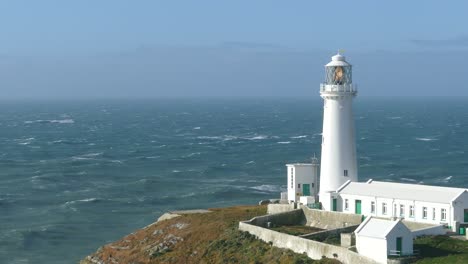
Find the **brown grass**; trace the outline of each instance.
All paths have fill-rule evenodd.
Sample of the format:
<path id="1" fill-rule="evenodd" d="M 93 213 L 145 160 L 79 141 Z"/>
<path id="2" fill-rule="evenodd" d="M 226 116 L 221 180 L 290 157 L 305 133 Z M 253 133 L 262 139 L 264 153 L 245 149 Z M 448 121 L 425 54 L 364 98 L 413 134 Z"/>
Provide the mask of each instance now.
<path id="1" fill-rule="evenodd" d="M 137 264 L 156 263 L 340 263 L 333 260 L 326 259 L 318 261 L 314 261 L 301 254 L 296 254 L 289 250 L 279 249 L 256 239 L 248 233 L 238 231 L 238 221 L 250 219 L 257 216 L 266 214 L 266 206 L 239 206 L 230 208 L 210 209 L 212 213 L 202 214 L 191 214 L 185 215 L 158 223 L 137 231 L 125 237 L 120 240 L 104 246 L 89 257 L 107 263 L 133 263 Z M 170 247 L 168 251 L 150 256 L 151 249 L 167 239 L 169 234 L 183 239 Z M 93 263 L 89 259 L 80 262 L 84 264 Z"/>

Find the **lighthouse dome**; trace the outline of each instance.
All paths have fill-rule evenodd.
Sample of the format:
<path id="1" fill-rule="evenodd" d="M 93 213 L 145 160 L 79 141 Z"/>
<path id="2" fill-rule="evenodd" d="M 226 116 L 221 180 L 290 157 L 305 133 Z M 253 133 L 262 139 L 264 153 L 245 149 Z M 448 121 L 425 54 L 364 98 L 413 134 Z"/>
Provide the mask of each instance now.
<path id="1" fill-rule="evenodd" d="M 342 55 L 338 53 L 339 54 L 335 54 L 337 55 L 332 56 L 332 61 L 325 65 L 326 67 L 343 66 L 351 66 L 347 61 L 346 63 L 345 56 Z"/>
<path id="2" fill-rule="evenodd" d="M 337 55 L 332 56 L 332 61 L 345 61 L 345 57 L 344 56 L 340 54 L 335 54 Z"/>

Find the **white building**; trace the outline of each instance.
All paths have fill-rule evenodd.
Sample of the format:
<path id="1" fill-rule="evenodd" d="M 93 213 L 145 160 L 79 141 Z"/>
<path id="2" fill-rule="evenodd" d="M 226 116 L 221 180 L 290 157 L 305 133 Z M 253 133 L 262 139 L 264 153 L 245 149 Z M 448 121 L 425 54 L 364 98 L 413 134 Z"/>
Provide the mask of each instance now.
<path id="1" fill-rule="evenodd" d="M 369 181 L 365 183 L 358 183 L 358 178 L 355 139 L 354 122 L 352 111 L 352 101 L 358 92 L 352 82 L 352 67 L 340 53 L 332 57 L 332 61 L 325 66 L 326 73 L 325 81 L 320 88 L 320 94 L 324 101 L 324 111 L 320 179 L 318 182 L 318 167 L 311 164 L 288 164 L 288 188 L 287 199 L 291 202 L 300 202 L 304 204 L 310 204 L 314 195 L 319 194 L 319 201 L 324 210 L 391 218 L 395 217 L 410 221 L 434 224 L 438 225 L 443 224 L 448 226 L 454 231 L 462 233 L 459 228 L 468 227 L 468 194 L 466 189 L 386 182 Z M 319 185 L 319 190 L 309 187 Z"/>
<path id="2" fill-rule="evenodd" d="M 286 165 L 287 169 L 288 178 L 287 187 L 287 200 L 290 202 L 299 202 L 302 195 L 302 203 L 307 204 L 315 203 L 318 200 L 316 200 L 318 192 L 318 160 L 315 158 L 313 158 L 311 163 L 302 163 L 288 164 Z"/>
<path id="3" fill-rule="evenodd" d="M 357 90 L 352 82 L 352 67 L 340 53 L 332 57 L 332 61 L 325 66 L 326 74 L 325 81 L 320 88 L 320 94 L 324 101 L 324 111 L 322 141 L 321 165 L 320 178 L 320 198 L 323 208 L 327 210 L 331 210 L 332 205 L 328 203 L 329 199 L 329 192 L 333 192 L 348 180 L 357 181 L 357 166 L 354 123 L 352 107 L 352 100 L 357 95 Z"/>
<path id="4" fill-rule="evenodd" d="M 348 181 L 338 189 L 332 196 L 333 201 L 330 203 L 338 205 L 333 210 L 348 213 L 362 214 L 366 216 L 389 217 L 394 217 L 410 221 L 434 224 L 442 224 L 446 225 L 454 231 L 458 231 L 458 226 L 468 224 L 468 192 L 466 189 L 413 184 L 408 184 L 388 182 L 383 182 L 370 180 L 366 182 L 354 182 Z"/>
<path id="5" fill-rule="evenodd" d="M 389 255 L 401 256 L 402 255 L 413 255 L 413 236 L 411 231 L 399 220 L 393 221 L 382 219 L 377 219 L 373 217 L 369 217 L 355 230 L 356 240 L 356 248 L 358 253 L 368 257 L 380 263 L 387 263 L 387 259 Z"/>

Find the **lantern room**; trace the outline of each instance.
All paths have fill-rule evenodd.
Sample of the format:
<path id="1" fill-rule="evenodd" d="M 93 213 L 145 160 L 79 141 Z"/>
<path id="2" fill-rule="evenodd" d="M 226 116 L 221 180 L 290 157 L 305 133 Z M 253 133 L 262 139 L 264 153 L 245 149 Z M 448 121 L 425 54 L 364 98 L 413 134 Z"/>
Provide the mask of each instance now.
<path id="1" fill-rule="evenodd" d="M 326 71 L 325 81 L 324 85 L 337 85 L 352 84 L 352 65 L 347 62 L 346 61 L 344 56 L 338 53 L 338 54 L 332 57 L 332 61 L 325 65 Z"/>

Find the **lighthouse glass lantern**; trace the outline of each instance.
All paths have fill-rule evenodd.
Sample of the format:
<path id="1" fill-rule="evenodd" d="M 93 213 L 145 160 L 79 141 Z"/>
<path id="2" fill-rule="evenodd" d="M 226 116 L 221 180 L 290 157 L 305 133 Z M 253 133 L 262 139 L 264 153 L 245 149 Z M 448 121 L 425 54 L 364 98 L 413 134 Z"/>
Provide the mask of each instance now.
<path id="1" fill-rule="evenodd" d="M 344 58 L 340 53 L 332 57 L 332 61 L 326 65 L 326 69 L 325 84 L 328 85 L 337 85 L 352 84 L 352 66 L 346 62 Z"/>

